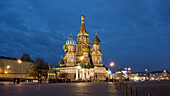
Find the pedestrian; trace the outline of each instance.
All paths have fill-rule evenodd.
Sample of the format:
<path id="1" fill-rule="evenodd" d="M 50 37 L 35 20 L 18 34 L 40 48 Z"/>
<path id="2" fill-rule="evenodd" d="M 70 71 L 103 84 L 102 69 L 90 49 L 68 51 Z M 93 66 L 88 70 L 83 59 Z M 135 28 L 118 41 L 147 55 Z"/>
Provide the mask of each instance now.
<path id="1" fill-rule="evenodd" d="M 40 85 L 42 80 L 40 77 Z"/>
<path id="2" fill-rule="evenodd" d="M 16 78 L 14 78 L 13 82 L 15 85 L 16 81 Z"/>
<path id="3" fill-rule="evenodd" d="M 21 83 L 20 82 L 20 79 L 18 77 L 17 79 L 17 84 Z"/>

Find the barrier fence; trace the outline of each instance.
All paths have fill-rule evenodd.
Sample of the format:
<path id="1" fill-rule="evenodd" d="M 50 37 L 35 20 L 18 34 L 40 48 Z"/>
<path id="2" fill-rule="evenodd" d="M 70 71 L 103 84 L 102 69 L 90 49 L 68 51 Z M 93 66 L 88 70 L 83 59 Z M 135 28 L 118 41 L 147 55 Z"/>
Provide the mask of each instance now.
<path id="1" fill-rule="evenodd" d="M 115 82 L 115 84 L 121 91 L 122 89 L 122 91 L 125 95 L 126 96 L 138 96 L 139 95 L 138 92 L 137 88 L 134 87 L 133 89 L 132 85 L 128 86 L 128 83 L 122 82 Z M 145 96 L 151 96 L 151 93 L 149 93 Z"/>

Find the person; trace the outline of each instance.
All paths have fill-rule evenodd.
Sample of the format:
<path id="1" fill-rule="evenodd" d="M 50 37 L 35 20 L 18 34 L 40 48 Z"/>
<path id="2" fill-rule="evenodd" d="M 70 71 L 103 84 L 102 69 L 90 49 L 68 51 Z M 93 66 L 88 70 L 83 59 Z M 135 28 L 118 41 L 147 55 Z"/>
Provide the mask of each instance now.
<path id="1" fill-rule="evenodd" d="M 16 81 L 16 78 L 14 78 L 13 82 L 15 85 Z"/>
<path id="2" fill-rule="evenodd" d="M 42 80 L 40 77 L 40 85 Z"/>
<path id="3" fill-rule="evenodd" d="M 17 79 L 17 84 L 21 83 L 20 82 L 20 79 L 18 77 Z"/>

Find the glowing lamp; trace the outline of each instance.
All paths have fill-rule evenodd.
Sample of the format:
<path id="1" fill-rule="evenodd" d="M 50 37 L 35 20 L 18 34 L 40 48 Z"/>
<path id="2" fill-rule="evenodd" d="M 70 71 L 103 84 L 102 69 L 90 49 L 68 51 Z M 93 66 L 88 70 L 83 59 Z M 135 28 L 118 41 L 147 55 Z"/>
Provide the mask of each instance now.
<path id="1" fill-rule="evenodd" d="M 10 68 L 9 64 L 7 67 L 8 68 Z"/>
<path id="2" fill-rule="evenodd" d="M 19 58 L 18 63 L 20 63 L 21 65 L 22 62 Z"/>
<path id="3" fill-rule="evenodd" d="M 77 66 L 77 69 L 81 69 L 81 66 Z"/>
<path id="4" fill-rule="evenodd" d="M 112 67 L 114 67 L 115 63 L 113 62 L 111 62 L 110 65 Z"/>
<path id="5" fill-rule="evenodd" d="M 6 74 L 9 72 L 5 71 L 5 75 Z"/>

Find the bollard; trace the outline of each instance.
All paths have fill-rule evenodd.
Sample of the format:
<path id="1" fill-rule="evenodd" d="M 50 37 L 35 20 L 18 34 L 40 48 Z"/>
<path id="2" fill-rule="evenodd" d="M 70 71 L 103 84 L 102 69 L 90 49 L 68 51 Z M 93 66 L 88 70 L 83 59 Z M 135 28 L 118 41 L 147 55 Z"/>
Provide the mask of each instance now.
<path id="1" fill-rule="evenodd" d="M 127 83 L 126 86 L 126 96 L 128 96 L 127 87 Z"/>
<path id="2" fill-rule="evenodd" d="M 132 96 L 132 85 L 130 88 L 130 96 Z"/>
<path id="3" fill-rule="evenodd" d="M 124 93 L 124 81 L 122 84 L 122 90 Z"/>
<path id="4" fill-rule="evenodd" d="M 137 88 L 135 88 L 135 96 L 137 96 Z"/>
<path id="5" fill-rule="evenodd" d="M 151 96 L 151 92 L 150 94 L 149 92 L 147 96 Z"/>
<path id="6" fill-rule="evenodd" d="M 121 81 L 119 84 L 120 90 L 121 88 Z"/>

